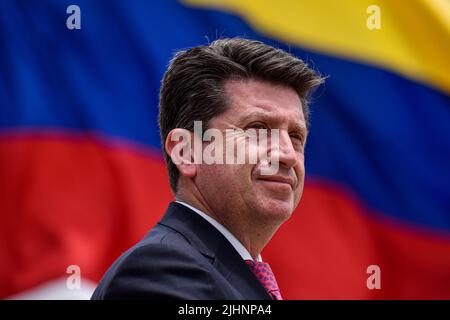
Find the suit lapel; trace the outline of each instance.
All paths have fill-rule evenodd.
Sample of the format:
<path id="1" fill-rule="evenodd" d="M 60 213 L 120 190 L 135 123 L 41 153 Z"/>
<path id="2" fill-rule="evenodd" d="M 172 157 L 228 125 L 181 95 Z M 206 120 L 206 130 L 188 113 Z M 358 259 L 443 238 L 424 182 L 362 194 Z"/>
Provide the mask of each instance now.
<path id="1" fill-rule="evenodd" d="M 211 224 L 199 215 L 185 206 L 175 202 L 171 202 L 165 214 L 159 223 L 176 231 L 185 237 L 189 243 L 209 259 L 214 266 L 245 299 L 255 300 L 266 299 L 272 300 L 270 296 L 262 285 L 245 263 L 243 259 L 226 238 Z"/>

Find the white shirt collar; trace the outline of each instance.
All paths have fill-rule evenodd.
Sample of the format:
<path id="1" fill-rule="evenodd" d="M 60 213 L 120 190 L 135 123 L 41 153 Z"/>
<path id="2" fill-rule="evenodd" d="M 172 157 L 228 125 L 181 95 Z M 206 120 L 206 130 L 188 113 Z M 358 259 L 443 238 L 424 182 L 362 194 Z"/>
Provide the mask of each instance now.
<path id="1" fill-rule="evenodd" d="M 176 202 L 181 204 L 187 207 L 198 214 L 206 220 L 216 228 L 220 232 L 221 232 L 224 236 L 231 244 L 240 255 L 243 260 L 254 260 L 248 251 L 236 237 L 221 224 L 213 218 L 205 213 L 194 207 L 184 202 L 176 200 Z M 258 262 L 262 262 L 261 255 L 258 255 L 257 260 Z"/>

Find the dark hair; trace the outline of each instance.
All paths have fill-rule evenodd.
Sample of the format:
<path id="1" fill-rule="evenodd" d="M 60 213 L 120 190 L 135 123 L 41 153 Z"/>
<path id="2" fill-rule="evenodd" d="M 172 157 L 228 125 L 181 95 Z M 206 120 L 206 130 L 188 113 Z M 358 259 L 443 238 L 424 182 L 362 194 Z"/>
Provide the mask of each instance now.
<path id="1" fill-rule="evenodd" d="M 160 91 L 159 112 L 159 125 L 164 156 L 168 172 L 171 189 L 176 193 L 179 171 L 164 148 L 166 138 L 171 130 L 175 128 L 182 128 L 193 131 L 194 120 L 203 122 L 203 130 L 206 130 L 210 120 L 224 112 L 228 107 L 224 89 L 224 81 L 231 79 L 258 79 L 286 86 L 295 90 L 298 94 L 302 102 L 304 117 L 308 125 L 309 111 L 307 99 L 311 90 L 323 83 L 323 78 L 310 69 L 306 63 L 286 52 L 258 41 L 237 38 L 217 40 L 208 45 L 199 46 L 176 53 L 163 77 Z"/>

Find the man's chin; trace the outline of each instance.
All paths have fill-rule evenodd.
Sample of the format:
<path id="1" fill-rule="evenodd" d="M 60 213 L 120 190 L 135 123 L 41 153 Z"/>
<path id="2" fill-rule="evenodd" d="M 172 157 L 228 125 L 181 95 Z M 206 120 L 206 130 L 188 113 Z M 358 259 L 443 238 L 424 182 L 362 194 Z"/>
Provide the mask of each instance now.
<path id="1" fill-rule="evenodd" d="M 293 202 L 292 200 L 286 201 L 287 200 L 269 199 L 262 199 L 258 202 L 257 206 L 259 210 L 260 215 L 275 221 L 282 222 L 290 218 L 294 209 Z"/>

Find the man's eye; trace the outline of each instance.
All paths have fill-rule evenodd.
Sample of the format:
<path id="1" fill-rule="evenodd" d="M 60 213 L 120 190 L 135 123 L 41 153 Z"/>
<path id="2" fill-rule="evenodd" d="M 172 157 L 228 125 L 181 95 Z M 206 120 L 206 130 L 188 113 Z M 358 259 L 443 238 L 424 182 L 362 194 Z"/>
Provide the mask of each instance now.
<path id="1" fill-rule="evenodd" d="M 303 143 L 303 138 L 300 134 L 292 133 L 290 135 L 291 138 L 299 141 Z"/>

